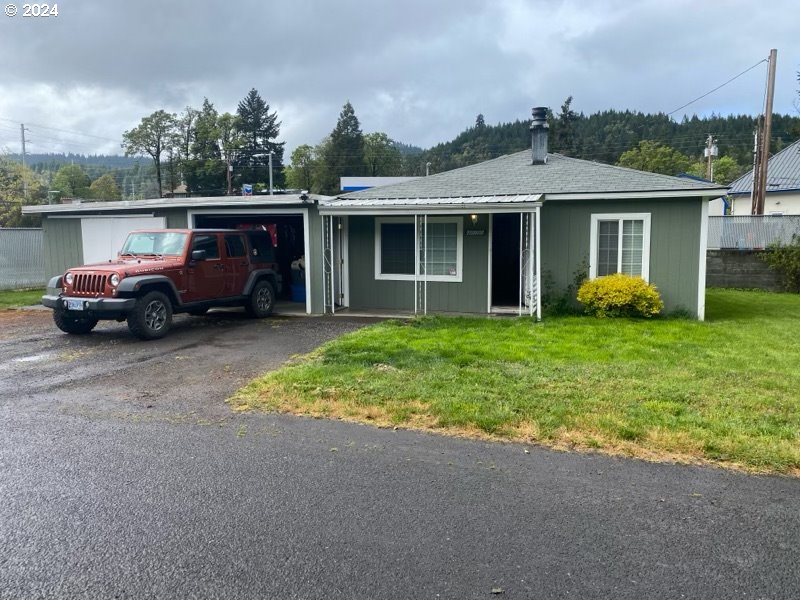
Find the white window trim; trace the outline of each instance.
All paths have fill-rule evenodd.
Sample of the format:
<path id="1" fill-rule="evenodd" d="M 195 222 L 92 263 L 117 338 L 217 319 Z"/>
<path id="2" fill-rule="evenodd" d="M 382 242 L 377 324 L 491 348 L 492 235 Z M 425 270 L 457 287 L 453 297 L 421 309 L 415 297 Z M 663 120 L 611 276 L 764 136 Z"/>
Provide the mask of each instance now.
<path id="1" fill-rule="evenodd" d="M 428 223 L 455 223 L 457 227 L 456 237 L 457 241 L 457 256 L 456 275 L 425 275 L 420 272 L 420 263 L 419 256 L 422 246 L 422 241 L 415 230 L 415 274 L 386 274 L 381 272 L 381 224 L 386 223 L 409 223 L 414 224 L 414 218 L 404 217 L 375 217 L 375 253 L 374 268 L 376 280 L 412 281 L 424 279 L 430 282 L 462 282 L 463 278 L 463 217 L 432 217 L 428 216 Z M 421 223 L 424 216 L 419 217 Z"/>
<path id="2" fill-rule="evenodd" d="M 590 259 L 589 276 L 591 280 L 597 277 L 598 253 L 598 222 L 603 221 L 616 221 L 620 222 L 618 246 L 618 269 L 622 259 L 622 221 L 633 220 L 643 220 L 642 278 L 649 283 L 650 253 L 651 213 L 611 213 L 609 214 L 591 214 L 590 248 Z"/>

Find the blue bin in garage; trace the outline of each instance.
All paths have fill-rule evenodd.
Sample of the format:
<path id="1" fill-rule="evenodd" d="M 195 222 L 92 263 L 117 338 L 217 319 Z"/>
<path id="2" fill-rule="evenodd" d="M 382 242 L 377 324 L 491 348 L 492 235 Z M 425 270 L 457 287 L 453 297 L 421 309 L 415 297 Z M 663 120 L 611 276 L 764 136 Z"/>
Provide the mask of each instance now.
<path id="1" fill-rule="evenodd" d="M 305 285 L 301 285 L 292 283 L 290 287 L 291 293 L 291 301 L 305 303 L 306 299 L 306 290 Z"/>

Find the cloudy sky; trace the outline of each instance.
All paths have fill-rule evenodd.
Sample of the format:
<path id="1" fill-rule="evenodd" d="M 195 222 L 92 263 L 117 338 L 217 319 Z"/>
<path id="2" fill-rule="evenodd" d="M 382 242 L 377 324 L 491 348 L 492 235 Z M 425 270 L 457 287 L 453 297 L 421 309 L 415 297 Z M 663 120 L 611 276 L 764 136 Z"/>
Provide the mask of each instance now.
<path id="1" fill-rule="evenodd" d="M 483 113 L 490 124 L 529 118 L 531 106 L 544 105 L 557 109 L 568 95 L 574 96 L 573 109 L 587 113 L 610 108 L 669 113 L 766 58 L 771 48 L 778 48 L 775 112 L 796 114 L 800 48 L 796 0 L 572 0 L 294 0 L 286 3 L 267 0 L 66 0 L 58 3 L 58 17 L 22 17 L 22 3 L 15 0 L 18 16 L 0 15 L 0 55 L 5 63 L 0 75 L 0 151 L 20 152 L 19 122 L 27 125 L 30 152 L 119 153 L 121 133 L 158 108 L 178 113 L 187 105 L 198 107 L 207 96 L 220 111 L 233 111 L 251 87 L 257 89 L 282 121 L 281 136 L 290 151 L 301 143 L 317 143 L 332 130 L 344 101 L 351 100 L 365 132 L 382 130 L 398 141 L 425 147 L 451 139 Z M 763 104 L 766 62 L 715 93 L 675 114 L 758 114 Z"/>

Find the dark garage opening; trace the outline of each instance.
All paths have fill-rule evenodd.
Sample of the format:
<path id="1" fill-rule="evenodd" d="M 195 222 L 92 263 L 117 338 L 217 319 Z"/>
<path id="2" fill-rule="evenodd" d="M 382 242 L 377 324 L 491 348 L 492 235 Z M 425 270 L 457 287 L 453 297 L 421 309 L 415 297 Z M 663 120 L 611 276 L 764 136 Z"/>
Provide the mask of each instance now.
<path id="1" fill-rule="evenodd" d="M 305 245 L 303 219 L 302 215 L 236 214 L 234 215 L 195 215 L 195 227 L 213 229 L 264 229 L 273 233 L 276 260 L 283 283 L 282 289 L 279 295 L 279 299 L 305 303 L 305 270 L 292 269 L 293 263 L 304 257 Z"/>
<path id="2" fill-rule="evenodd" d="M 520 214 L 516 213 L 509 214 L 493 214 L 492 243 L 492 306 L 502 307 L 515 306 L 519 305 L 520 280 Z"/>

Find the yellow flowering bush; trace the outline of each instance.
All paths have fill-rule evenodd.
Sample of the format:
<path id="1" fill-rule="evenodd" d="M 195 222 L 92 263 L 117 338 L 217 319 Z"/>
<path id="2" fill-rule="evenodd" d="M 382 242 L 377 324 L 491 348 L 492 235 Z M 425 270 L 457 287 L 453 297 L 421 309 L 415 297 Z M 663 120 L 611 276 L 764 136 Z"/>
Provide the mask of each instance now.
<path id="1" fill-rule="evenodd" d="M 580 287 L 576 299 L 584 306 L 587 313 L 600 317 L 651 317 L 660 313 L 664 305 L 655 286 L 646 282 L 642 278 L 623 274 L 614 274 L 585 281 Z"/>

